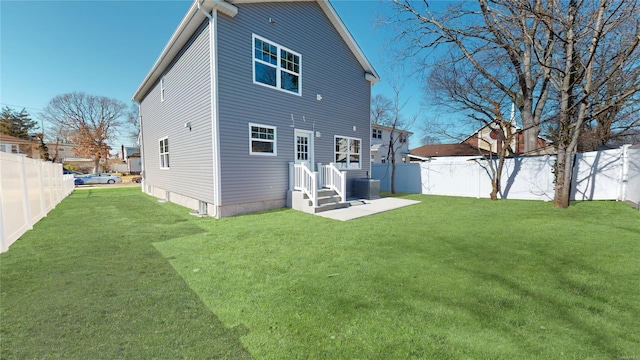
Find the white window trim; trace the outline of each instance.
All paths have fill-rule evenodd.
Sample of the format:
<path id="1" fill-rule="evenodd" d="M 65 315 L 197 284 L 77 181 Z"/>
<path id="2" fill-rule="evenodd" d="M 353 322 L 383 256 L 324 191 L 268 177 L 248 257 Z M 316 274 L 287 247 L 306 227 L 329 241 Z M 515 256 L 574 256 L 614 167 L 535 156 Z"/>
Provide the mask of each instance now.
<path id="1" fill-rule="evenodd" d="M 277 156 L 277 127 L 268 125 L 253 123 L 249 123 L 248 129 L 249 131 L 249 155 L 270 156 Z M 267 142 L 273 142 L 273 153 L 261 152 L 252 152 L 252 141 L 254 140 L 252 137 L 252 127 L 259 127 L 269 129 L 273 129 L 274 133 L 274 140 L 259 139 L 255 139 L 255 140 Z"/>
<path id="2" fill-rule="evenodd" d="M 161 151 L 160 150 L 159 157 L 159 168 L 165 170 L 170 169 L 170 164 L 167 166 L 163 167 L 162 164 L 163 164 L 162 157 L 166 155 L 167 158 L 169 158 L 169 156 L 170 152 L 168 150 L 165 154 Z M 158 145 L 160 145 L 161 142 L 165 140 L 168 140 L 168 136 L 166 136 L 164 137 L 159 139 L 158 141 Z M 166 159 L 165 162 L 166 163 L 167 163 Z"/>
<path id="3" fill-rule="evenodd" d="M 160 93 L 161 101 L 162 103 L 165 99 L 165 93 L 166 85 L 164 75 L 161 79 L 160 84 Z"/>
<path id="4" fill-rule="evenodd" d="M 347 157 L 346 155 L 347 162 L 347 166 L 344 168 L 338 166 L 340 165 L 336 163 L 339 169 L 348 170 L 362 170 L 363 154 L 363 143 L 361 138 L 351 137 L 348 136 L 334 135 L 333 150 L 334 164 L 335 162 L 335 156 L 337 152 L 335 148 L 336 139 L 338 138 L 352 140 L 358 140 L 360 144 L 360 149 L 358 167 L 351 167 L 350 156 L 350 147 L 347 148 Z"/>
<path id="5" fill-rule="evenodd" d="M 260 85 L 269 88 L 278 90 L 287 93 L 299 96 L 302 96 L 302 55 L 299 53 L 289 49 L 263 37 L 259 36 L 254 33 L 252 36 L 251 50 L 252 66 L 252 79 L 254 84 Z M 276 87 L 256 81 L 255 66 L 255 61 L 273 67 L 273 64 L 268 63 L 256 58 L 255 55 L 255 40 L 258 39 L 276 46 L 278 58 L 276 70 Z M 280 60 L 280 50 L 284 50 L 299 57 L 299 72 L 297 73 L 298 79 L 298 87 L 299 91 L 297 93 L 281 88 L 281 78 L 280 73 L 283 71 L 288 73 L 295 74 L 288 70 L 281 67 Z"/>

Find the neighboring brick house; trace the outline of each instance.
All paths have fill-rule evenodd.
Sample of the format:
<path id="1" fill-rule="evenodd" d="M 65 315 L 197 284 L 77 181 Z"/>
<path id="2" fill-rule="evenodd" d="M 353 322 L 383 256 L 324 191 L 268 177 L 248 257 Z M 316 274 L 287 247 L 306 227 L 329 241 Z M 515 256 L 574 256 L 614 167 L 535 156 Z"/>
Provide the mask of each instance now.
<path id="1" fill-rule="evenodd" d="M 494 129 L 488 125 L 486 125 L 463 140 L 459 143 L 449 144 L 439 144 L 425 145 L 410 150 L 410 156 L 412 161 L 423 161 L 431 157 L 460 156 L 495 156 L 501 150 L 500 133 L 501 129 Z M 523 130 L 516 128 L 512 128 L 515 133 L 512 139 L 511 148 L 515 150 L 512 155 L 538 155 L 555 154 L 555 149 L 551 144 L 541 137 L 538 138 L 538 148 L 528 153 L 524 153 L 524 139 Z"/>
<path id="2" fill-rule="evenodd" d="M 485 125 L 460 143 L 465 143 L 477 148 L 494 153 L 498 153 L 501 149 L 500 135 L 505 132 L 505 129 L 499 129 L 491 125 Z M 538 136 L 537 149 L 526 154 L 524 151 L 524 132 L 520 129 L 516 127 L 510 127 L 511 131 L 514 132 L 510 146 L 514 151 L 513 155 L 539 155 L 556 153 L 554 149 L 549 142 Z"/>

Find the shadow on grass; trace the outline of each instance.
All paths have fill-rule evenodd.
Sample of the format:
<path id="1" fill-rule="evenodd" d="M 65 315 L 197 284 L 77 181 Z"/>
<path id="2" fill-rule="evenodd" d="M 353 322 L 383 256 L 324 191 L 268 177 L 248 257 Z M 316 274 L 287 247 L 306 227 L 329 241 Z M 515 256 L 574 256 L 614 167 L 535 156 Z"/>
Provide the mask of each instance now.
<path id="1" fill-rule="evenodd" d="M 473 278 L 481 280 L 483 287 L 469 286 L 466 297 L 455 299 L 455 306 L 469 314 L 489 328 L 502 334 L 530 354 L 541 353 L 541 342 L 550 348 L 561 349 L 565 348 L 567 356 L 580 358 L 601 357 L 623 358 L 629 356 L 628 349 L 632 349 L 637 339 L 634 332 L 630 331 L 640 314 L 630 302 L 634 295 L 614 291 L 618 289 L 626 289 L 632 294 L 636 285 L 631 279 L 618 279 L 613 285 L 610 281 L 616 276 L 605 269 L 579 257 L 538 249 L 530 255 L 535 265 L 545 270 L 532 270 L 530 279 L 522 276 L 528 273 L 521 269 L 531 266 L 525 258 L 514 262 L 514 271 L 495 272 L 495 268 L 458 264 L 455 269 Z M 486 257 L 486 251 L 476 252 L 458 246 L 457 250 L 466 253 L 462 258 L 477 258 Z M 582 339 L 582 344 L 590 344 L 578 350 L 567 351 L 570 347 L 565 343 L 566 339 Z M 485 259 L 488 263 L 514 255 L 506 250 L 503 254 L 499 250 L 494 253 L 495 260 Z M 628 327 L 618 325 L 627 323 Z M 542 279 L 539 274 L 546 274 Z"/>
<path id="2" fill-rule="evenodd" d="M 139 189 L 102 190 L 75 192 L 12 246 L 8 252 L 1 255 L 1 315 L 2 359 L 25 358 L 102 359 L 127 358 L 131 359 L 160 358 L 167 359 L 192 358 L 247 359 L 251 357 L 238 339 L 244 332 L 227 328 L 203 303 L 152 244 L 204 232 L 197 224 L 198 219 L 176 213 L 174 204 L 159 204 L 153 199 L 140 194 Z"/>

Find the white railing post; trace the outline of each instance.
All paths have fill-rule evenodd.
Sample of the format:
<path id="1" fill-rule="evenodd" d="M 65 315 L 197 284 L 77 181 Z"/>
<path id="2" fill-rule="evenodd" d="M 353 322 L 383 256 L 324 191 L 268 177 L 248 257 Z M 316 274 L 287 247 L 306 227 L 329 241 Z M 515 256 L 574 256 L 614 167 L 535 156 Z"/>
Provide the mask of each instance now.
<path id="1" fill-rule="evenodd" d="M 311 183 L 309 188 L 310 192 L 311 202 L 312 200 L 312 205 L 314 208 L 317 207 L 317 183 L 318 173 L 316 172 L 311 172 L 310 177 Z"/>
<path id="2" fill-rule="evenodd" d="M 340 188 L 341 202 L 346 202 L 346 171 L 341 171 L 343 172 L 339 172 L 340 176 Z"/>
<path id="3" fill-rule="evenodd" d="M 318 179 L 318 172 L 312 172 L 309 168 L 309 163 L 300 163 L 298 164 L 293 164 L 294 173 L 293 178 L 293 190 L 299 190 L 304 192 L 309 198 L 312 203 L 312 207 L 317 207 Z"/>
<path id="4" fill-rule="evenodd" d="M 319 177 L 318 188 L 326 187 L 326 179 L 322 164 L 319 161 L 317 164 L 317 170 L 319 174 Z"/>

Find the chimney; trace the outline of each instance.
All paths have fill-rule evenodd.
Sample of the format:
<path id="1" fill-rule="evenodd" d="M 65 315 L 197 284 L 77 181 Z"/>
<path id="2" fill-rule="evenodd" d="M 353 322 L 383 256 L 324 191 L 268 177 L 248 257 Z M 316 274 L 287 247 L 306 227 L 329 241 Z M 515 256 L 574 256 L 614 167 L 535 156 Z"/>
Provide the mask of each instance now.
<path id="1" fill-rule="evenodd" d="M 121 160 L 126 160 L 125 155 L 125 148 L 123 144 L 121 146 L 122 156 Z"/>

